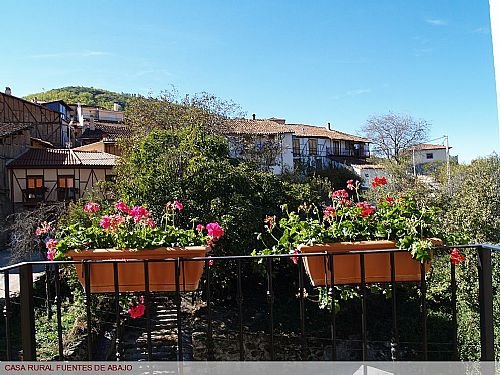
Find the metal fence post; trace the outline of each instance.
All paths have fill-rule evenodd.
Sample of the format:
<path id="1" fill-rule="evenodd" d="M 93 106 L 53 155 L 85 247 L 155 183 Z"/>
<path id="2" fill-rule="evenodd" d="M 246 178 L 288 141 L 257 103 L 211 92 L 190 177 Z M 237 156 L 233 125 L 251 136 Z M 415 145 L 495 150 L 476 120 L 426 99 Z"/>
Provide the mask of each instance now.
<path id="1" fill-rule="evenodd" d="M 494 336 L 493 305 L 492 270 L 491 249 L 487 247 L 483 246 L 478 248 L 479 266 L 478 264 L 479 287 L 480 326 L 481 358 L 482 361 L 495 361 Z"/>
<path id="2" fill-rule="evenodd" d="M 20 308 L 21 328 L 22 348 L 24 361 L 35 361 L 36 357 L 35 321 L 33 295 L 33 285 L 32 264 L 23 264 L 20 268 Z"/>

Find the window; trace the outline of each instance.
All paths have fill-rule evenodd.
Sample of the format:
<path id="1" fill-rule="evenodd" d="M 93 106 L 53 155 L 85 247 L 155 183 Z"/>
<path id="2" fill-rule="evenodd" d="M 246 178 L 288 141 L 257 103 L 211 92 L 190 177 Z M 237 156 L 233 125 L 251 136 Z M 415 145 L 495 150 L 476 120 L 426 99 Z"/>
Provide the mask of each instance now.
<path id="1" fill-rule="evenodd" d="M 58 200 L 61 201 L 76 199 L 77 197 L 77 190 L 74 186 L 74 176 L 58 176 L 57 188 L 58 186 L 57 192 Z"/>
<path id="2" fill-rule="evenodd" d="M 26 188 L 24 197 L 26 202 L 35 202 L 44 200 L 44 196 L 45 190 L 44 185 L 43 176 L 26 176 Z"/>
<path id="3" fill-rule="evenodd" d="M 294 138 L 293 141 L 293 156 L 297 157 L 300 156 L 300 139 L 296 138 Z"/>
<path id="4" fill-rule="evenodd" d="M 308 141 L 309 151 L 309 155 L 317 155 L 317 139 L 309 139 Z"/>
<path id="5" fill-rule="evenodd" d="M 433 159 L 433 153 L 426 153 L 426 159 Z"/>
<path id="6" fill-rule="evenodd" d="M 74 186 L 74 177 L 72 176 L 59 176 L 58 179 L 58 188 L 73 188 Z"/>
<path id="7" fill-rule="evenodd" d="M 340 153 L 340 142 L 338 141 L 333 141 L 333 148 L 332 152 L 333 150 L 333 155 L 339 155 Z"/>

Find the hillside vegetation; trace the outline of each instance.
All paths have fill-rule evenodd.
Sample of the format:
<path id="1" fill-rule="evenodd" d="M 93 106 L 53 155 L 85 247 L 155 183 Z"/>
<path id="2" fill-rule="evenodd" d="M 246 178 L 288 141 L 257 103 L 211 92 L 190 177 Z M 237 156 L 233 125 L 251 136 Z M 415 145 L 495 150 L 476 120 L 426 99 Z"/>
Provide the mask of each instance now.
<path id="1" fill-rule="evenodd" d="M 70 86 L 32 94 L 25 97 L 25 99 L 30 100 L 37 98 L 37 100 L 45 101 L 62 100 L 69 104 L 74 104 L 78 103 L 86 105 L 99 106 L 109 109 L 113 109 L 113 103 L 119 103 L 124 110 L 128 103 L 128 102 L 136 96 L 136 95 L 124 93 L 119 93 L 92 87 Z"/>

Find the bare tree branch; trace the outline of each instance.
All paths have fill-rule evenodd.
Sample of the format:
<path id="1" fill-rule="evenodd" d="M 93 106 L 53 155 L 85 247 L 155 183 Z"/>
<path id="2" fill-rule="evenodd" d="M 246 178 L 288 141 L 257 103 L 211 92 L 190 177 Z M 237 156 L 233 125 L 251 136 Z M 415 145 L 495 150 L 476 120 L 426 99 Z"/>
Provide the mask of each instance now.
<path id="1" fill-rule="evenodd" d="M 375 147 L 373 151 L 375 155 L 383 156 L 388 159 L 393 159 L 399 163 L 401 155 L 411 147 L 424 142 L 428 137 L 430 124 L 424 120 L 420 119 L 415 119 L 409 115 L 401 114 L 397 114 L 390 112 L 389 114 L 378 116 L 373 116 L 368 119 L 362 129 L 365 136 L 370 139 L 372 143 Z"/>

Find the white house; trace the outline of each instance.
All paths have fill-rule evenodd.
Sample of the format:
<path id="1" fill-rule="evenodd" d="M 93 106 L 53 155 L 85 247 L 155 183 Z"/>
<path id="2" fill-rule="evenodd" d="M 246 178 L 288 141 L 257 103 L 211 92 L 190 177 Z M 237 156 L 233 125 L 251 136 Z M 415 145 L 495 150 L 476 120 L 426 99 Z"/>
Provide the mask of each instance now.
<path id="1" fill-rule="evenodd" d="M 294 165 L 294 161 L 292 153 L 292 137 L 293 131 L 286 126 L 277 122 L 266 119 L 231 119 L 226 121 L 223 131 L 229 142 L 230 156 L 239 159 L 252 159 L 258 161 L 263 168 L 271 171 L 276 174 L 280 174 L 288 170 L 293 170 Z"/>
<path id="2" fill-rule="evenodd" d="M 366 190 L 371 187 L 371 183 L 375 177 L 384 177 L 389 178 L 388 174 L 382 165 L 375 164 L 371 164 L 365 163 L 367 164 L 353 164 L 350 166 L 354 172 L 358 174 L 361 178 L 361 189 Z"/>
<path id="3" fill-rule="evenodd" d="M 432 169 L 432 163 L 446 163 L 449 152 L 449 148 L 447 152 L 447 147 L 443 145 L 425 144 L 418 144 L 408 150 L 413 154 L 411 156 L 414 164 L 416 173 L 419 174 L 424 174 L 428 169 Z"/>
<path id="4" fill-rule="evenodd" d="M 333 130 L 330 124 L 324 127 L 302 124 L 287 124 L 285 120 L 276 118 L 264 119 L 257 119 L 254 115 L 253 119 L 231 119 L 226 121 L 223 131 L 229 141 L 231 157 L 257 160 L 264 168 L 278 174 L 298 168 L 302 169 L 335 168 L 347 167 L 354 162 L 363 163 L 369 156 L 369 140 L 364 138 Z"/>

